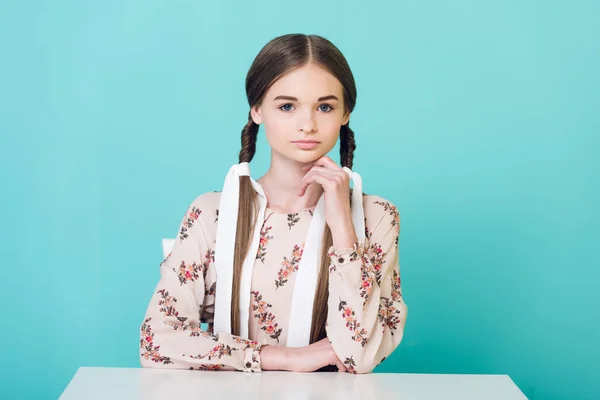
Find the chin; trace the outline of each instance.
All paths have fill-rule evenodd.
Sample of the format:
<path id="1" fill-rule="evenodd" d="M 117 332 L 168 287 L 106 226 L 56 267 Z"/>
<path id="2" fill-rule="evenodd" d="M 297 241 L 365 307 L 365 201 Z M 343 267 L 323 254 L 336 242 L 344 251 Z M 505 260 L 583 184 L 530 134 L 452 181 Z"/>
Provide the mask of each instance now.
<path id="1" fill-rule="evenodd" d="M 308 163 L 313 162 L 317 160 L 327 154 L 317 150 L 304 150 L 290 155 L 289 158 L 297 162 L 302 163 Z"/>

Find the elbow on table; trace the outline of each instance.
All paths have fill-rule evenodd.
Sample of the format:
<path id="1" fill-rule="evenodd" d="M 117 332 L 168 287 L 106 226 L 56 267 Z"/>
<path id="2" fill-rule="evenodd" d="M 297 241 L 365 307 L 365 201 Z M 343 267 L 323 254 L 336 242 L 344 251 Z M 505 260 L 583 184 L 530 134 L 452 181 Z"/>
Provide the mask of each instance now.
<path id="1" fill-rule="evenodd" d="M 162 364 L 153 361 L 153 360 L 142 352 L 140 354 L 140 366 L 143 368 L 160 368 Z"/>
<path id="2" fill-rule="evenodd" d="M 153 364 L 149 359 L 145 358 L 143 354 L 141 352 L 140 355 L 140 366 L 143 368 L 151 368 L 153 367 L 152 363 Z"/>
<path id="3" fill-rule="evenodd" d="M 139 345 L 140 366 L 144 368 L 176 368 L 173 361 L 170 356 L 165 355 L 161 350 L 161 346 L 156 344 L 157 340 L 159 343 L 163 342 L 161 333 L 158 338 L 154 336 L 159 332 L 153 331 L 149 324 L 152 318 L 146 318 L 141 327 Z"/>
<path id="4" fill-rule="evenodd" d="M 371 373 L 378 364 L 373 358 L 369 356 L 364 352 L 357 352 L 341 360 L 346 368 L 347 372 L 354 374 L 366 374 Z"/>
<path id="5" fill-rule="evenodd" d="M 140 352 L 140 366 L 143 368 L 160 368 L 160 364 L 157 363 L 153 361 L 146 354 L 145 356 L 143 352 Z"/>
<path id="6" fill-rule="evenodd" d="M 399 335 L 395 335 L 394 340 L 386 351 L 378 351 L 374 353 L 367 351 L 354 353 L 351 357 L 346 359 L 345 365 L 353 368 L 348 368 L 349 372 L 357 374 L 365 374 L 370 373 L 378 366 L 396 350 L 402 338 L 401 332 Z"/>
<path id="7" fill-rule="evenodd" d="M 378 364 L 378 363 L 373 362 L 373 360 L 367 360 L 363 358 L 362 360 L 357 360 L 353 370 L 352 373 L 359 374 L 367 374 L 371 373 Z"/>

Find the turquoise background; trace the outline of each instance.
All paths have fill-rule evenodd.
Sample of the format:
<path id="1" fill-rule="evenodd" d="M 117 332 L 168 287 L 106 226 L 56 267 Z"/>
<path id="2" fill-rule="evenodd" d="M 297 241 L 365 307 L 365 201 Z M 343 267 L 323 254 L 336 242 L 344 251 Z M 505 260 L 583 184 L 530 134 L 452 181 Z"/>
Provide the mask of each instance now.
<path id="1" fill-rule="evenodd" d="M 600 147 L 600 3 L 596 1 L 452 1 L 317 2 L 81 1 L 0 1 L 0 175 L 2 191 L 0 212 L 3 312 L 1 334 L 0 398 L 57 398 L 80 366 L 138 367 L 138 328 L 158 277 L 162 237 L 173 237 L 190 201 L 204 191 L 219 190 L 228 167 L 237 160 L 240 132 L 247 119 L 244 77 L 256 53 L 273 37 L 289 32 L 318 33 L 332 40 L 346 55 L 358 83 L 358 102 L 351 121 L 358 145 L 355 168 L 364 178 L 366 192 L 381 195 L 398 205 L 402 216 L 400 252 L 404 294 L 410 312 L 402 345 L 377 371 L 388 372 L 509 374 L 530 399 L 600 399 L 600 302 L 597 286 L 600 276 L 600 167 L 597 159 Z M 252 171 L 257 178 L 269 165 L 268 144 L 261 138 Z"/>

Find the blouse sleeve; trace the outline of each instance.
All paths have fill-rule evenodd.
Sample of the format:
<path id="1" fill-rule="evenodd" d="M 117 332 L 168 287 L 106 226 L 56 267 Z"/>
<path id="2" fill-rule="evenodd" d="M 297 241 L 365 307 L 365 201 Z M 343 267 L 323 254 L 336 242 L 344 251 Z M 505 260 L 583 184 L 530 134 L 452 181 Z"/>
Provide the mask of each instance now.
<path id="1" fill-rule="evenodd" d="M 178 236 L 171 252 L 160 265 L 160 278 L 153 292 L 140 328 L 140 361 L 142 367 L 163 368 L 227 370 L 238 370 L 246 372 L 260 372 L 260 349 L 262 344 L 238 337 L 226 332 L 212 333 L 201 329 L 200 319 L 213 318 L 206 312 L 213 309 L 215 282 L 205 282 L 208 270 L 212 266 L 214 259 L 214 252 L 208 245 L 203 229 L 202 209 L 199 197 L 192 202 L 180 225 Z"/>
<path id="2" fill-rule="evenodd" d="M 395 206 L 388 202 L 376 202 L 382 205 L 383 215 L 374 221 L 372 233 L 367 226 L 367 243 L 355 243 L 353 248 L 340 249 L 330 248 L 329 253 L 331 260 L 330 266 L 327 329 L 328 337 L 336 354 L 351 373 L 366 373 L 371 371 L 395 350 L 402 340 L 407 313 L 407 307 L 402 298 L 398 251 L 398 242 L 400 226 L 399 214 Z"/>

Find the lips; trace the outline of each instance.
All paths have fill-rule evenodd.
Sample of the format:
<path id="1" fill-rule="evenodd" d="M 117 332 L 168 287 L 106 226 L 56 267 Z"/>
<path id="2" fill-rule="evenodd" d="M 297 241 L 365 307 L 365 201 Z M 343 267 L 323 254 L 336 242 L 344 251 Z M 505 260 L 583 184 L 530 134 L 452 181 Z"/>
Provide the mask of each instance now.
<path id="1" fill-rule="evenodd" d="M 297 141 L 292 142 L 297 148 L 305 150 L 309 150 L 314 148 L 317 147 L 320 142 L 313 140 L 301 140 Z"/>

